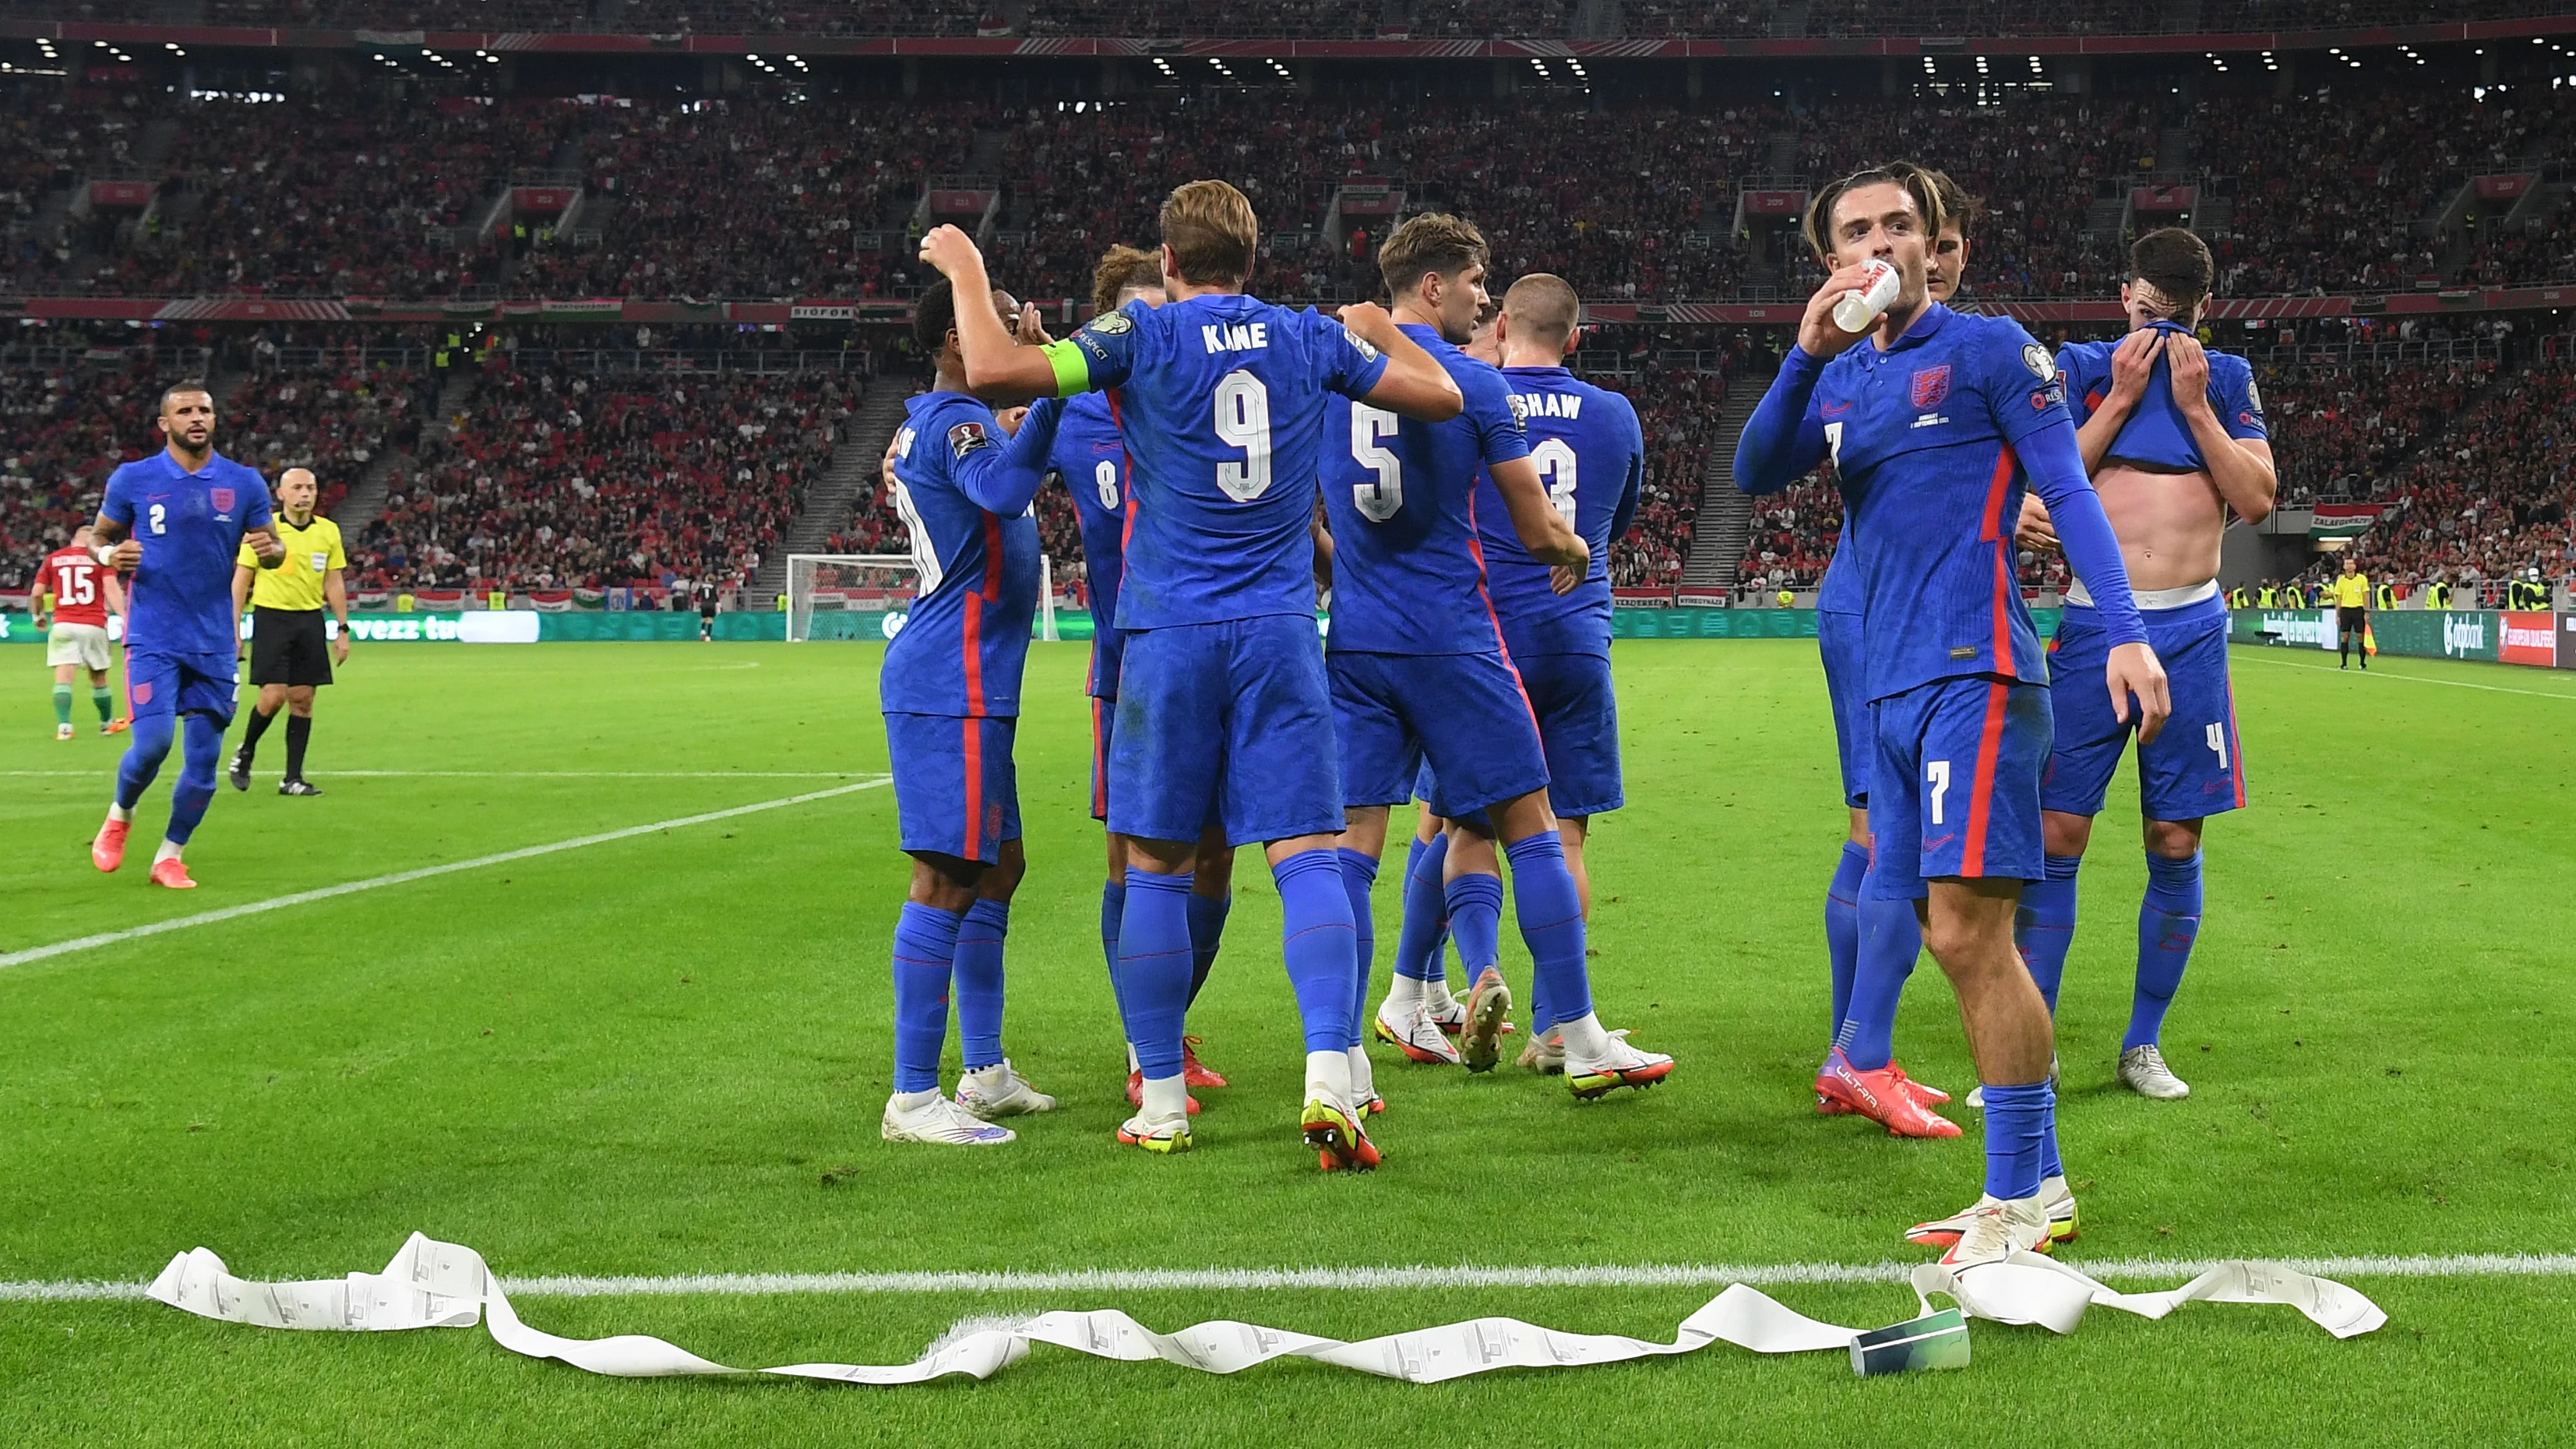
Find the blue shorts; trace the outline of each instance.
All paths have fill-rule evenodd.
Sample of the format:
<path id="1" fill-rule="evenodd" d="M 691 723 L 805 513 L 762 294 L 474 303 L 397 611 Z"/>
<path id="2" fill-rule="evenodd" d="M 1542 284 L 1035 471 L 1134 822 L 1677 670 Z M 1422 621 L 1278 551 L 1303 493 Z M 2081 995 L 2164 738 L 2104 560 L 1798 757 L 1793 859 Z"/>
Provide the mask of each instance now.
<path id="1" fill-rule="evenodd" d="M 1551 809 L 1560 819 L 1587 817 L 1619 809 L 1624 803 L 1616 698 L 1608 657 L 1596 654 L 1548 654 L 1512 657 L 1536 719 L 1543 748 Z"/>
<path id="2" fill-rule="evenodd" d="M 1022 836 L 1013 752 L 1017 720 L 889 712 L 884 715 L 899 819 L 901 849 L 907 852 L 931 852 L 989 864 L 999 861 L 1001 843 Z"/>
<path id="3" fill-rule="evenodd" d="M 1121 665 L 1116 723 L 1109 740 L 1109 830 L 1149 841 L 1197 841 L 1210 823 L 1220 826 L 1234 846 L 1342 830 L 1342 795 L 1331 700 L 1315 620 L 1306 614 L 1273 616 L 1127 632 Z"/>
<path id="4" fill-rule="evenodd" d="M 1115 725 L 1116 699 L 1090 696 L 1092 723 L 1092 779 L 1091 808 L 1092 818 L 1106 822 L 1107 817 L 1108 779 L 1108 762 Z"/>
<path id="5" fill-rule="evenodd" d="M 2173 609 L 2141 611 L 2149 639 L 2167 673 L 2173 711 L 2157 738 L 2138 747 L 2141 809 L 2148 820 L 2184 821 L 2233 810 L 2246 804 L 2227 657 L 2230 616 L 2221 599 L 2215 598 Z M 2056 731 L 2042 787 L 2043 809 L 2088 817 L 2098 813 L 2135 725 L 2135 703 L 2125 724 L 2114 716 L 2104 677 L 2110 642 L 2095 609 L 2069 606 L 2049 654 Z"/>
<path id="6" fill-rule="evenodd" d="M 239 667 L 237 658 L 227 654 L 165 654 L 136 651 L 128 653 L 127 674 L 134 718 L 203 713 L 227 728 L 235 715 Z"/>
<path id="7" fill-rule="evenodd" d="M 1465 815 L 1548 787 L 1548 766 L 1532 705 L 1517 674 L 1500 650 L 1487 653 L 1448 655 L 1396 655 L 1346 651 L 1330 654 L 1328 664 L 1344 782 L 1344 804 L 1353 808 L 1404 803 L 1428 770 L 1431 808 L 1441 816 Z"/>
<path id="8" fill-rule="evenodd" d="M 1876 842 L 1871 894 L 1880 899 L 1920 898 L 1927 894 L 1927 880 L 1946 877 L 2039 879 L 2043 874 L 2039 783 L 2052 738 L 2050 691 L 2044 686 L 1971 676 L 1932 682 L 1875 702 L 1870 823 Z"/>
<path id="9" fill-rule="evenodd" d="M 1869 800 L 1870 763 L 1875 747 L 1864 683 L 1863 615 L 1820 611 L 1817 617 L 1819 644 L 1837 741 L 1843 790 L 1848 807 L 1865 807 Z"/>

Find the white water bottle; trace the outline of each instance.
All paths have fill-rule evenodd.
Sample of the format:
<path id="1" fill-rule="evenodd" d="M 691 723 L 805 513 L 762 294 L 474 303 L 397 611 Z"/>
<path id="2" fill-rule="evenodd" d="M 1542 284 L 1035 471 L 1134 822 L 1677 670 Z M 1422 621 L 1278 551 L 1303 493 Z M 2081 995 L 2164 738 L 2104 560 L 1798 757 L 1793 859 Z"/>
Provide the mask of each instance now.
<path id="1" fill-rule="evenodd" d="M 1832 307 L 1832 318 L 1840 329 L 1849 333 L 1860 333 L 1869 328 L 1896 300 L 1901 284 L 1899 273 L 1892 263 L 1881 259 L 1870 261 L 1865 270 L 1866 284 L 1863 289 L 1849 292 Z"/>

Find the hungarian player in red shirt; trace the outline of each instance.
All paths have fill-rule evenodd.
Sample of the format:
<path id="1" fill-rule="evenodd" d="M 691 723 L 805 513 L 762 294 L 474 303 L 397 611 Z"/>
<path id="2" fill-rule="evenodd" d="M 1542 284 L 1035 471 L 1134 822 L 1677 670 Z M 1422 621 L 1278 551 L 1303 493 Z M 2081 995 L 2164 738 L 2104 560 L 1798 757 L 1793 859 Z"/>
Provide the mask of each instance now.
<path id="1" fill-rule="evenodd" d="M 86 669 L 102 735 L 117 732 L 112 696 L 106 682 L 113 661 L 108 615 L 124 613 L 124 597 L 113 572 L 92 557 L 93 528 L 85 523 L 76 530 L 69 545 L 43 559 L 36 574 L 35 593 L 52 599 L 50 619 L 38 618 L 39 627 L 47 627 L 47 662 L 53 672 L 53 698 L 58 740 L 70 740 L 75 735 L 71 719 L 75 676 Z"/>

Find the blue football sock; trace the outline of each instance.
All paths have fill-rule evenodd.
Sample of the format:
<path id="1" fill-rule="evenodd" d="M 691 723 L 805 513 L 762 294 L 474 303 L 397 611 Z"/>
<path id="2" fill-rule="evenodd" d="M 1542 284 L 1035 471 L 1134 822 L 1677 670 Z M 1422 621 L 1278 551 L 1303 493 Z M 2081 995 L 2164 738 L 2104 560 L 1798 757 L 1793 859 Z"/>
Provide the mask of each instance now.
<path id="1" fill-rule="evenodd" d="M 1102 893 L 1100 915 L 1100 931 L 1106 964 L 1114 994 L 1116 990 L 1119 939 L 1126 898 L 1126 888 L 1123 879 L 1104 881 Z"/>
<path id="2" fill-rule="evenodd" d="M 1469 986 L 1498 962 L 1500 917 L 1503 896 L 1502 883 L 1497 875 L 1477 873 L 1460 876 L 1444 884 L 1444 895 L 1450 933 L 1456 944 Z"/>
<path id="3" fill-rule="evenodd" d="M 1294 854 L 1272 867 L 1283 910 L 1283 955 L 1301 1016 L 1306 1052 L 1344 1052 L 1353 1043 L 1351 1012 L 1356 994 L 1352 980 L 1357 968 L 1351 905 L 1334 849 L 1319 847 Z"/>
<path id="4" fill-rule="evenodd" d="M 1400 974 L 1418 980 L 1435 980 L 1445 977 L 1442 944 L 1447 908 L 1442 879 L 1448 843 L 1445 833 L 1427 842 L 1415 838 L 1408 851 L 1402 917 L 1393 968 Z"/>
<path id="5" fill-rule="evenodd" d="M 1920 928 L 1913 899 L 1876 899 L 1864 891 L 1857 910 L 1860 939 L 1848 1016 L 1836 1040 L 1855 1070 L 1874 1071 L 1885 1068 L 1892 1059 L 1892 1031 L 1902 993 L 1922 951 Z"/>
<path id="6" fill-rule="evenodd" d="M 1523 939 L 1533 958 L 1533 992 L 1543 991 L 1556 1020 L 1577 1021 L 1593 1013 L 1586 962 L 1586 929 L 1579 892 L 1565 858 L 1562 840 L 1553 828 L 1507 844 L 1504 852 L 1511 863 L 1515 911 Z"/>
<path id="7" fill-rule="evenodd" d="M 1209 976 L 1220 949 L 1225 925 L 1230 911 L 1231 894 L 1213 897 L 1192 893 L 1187 906 L 1187 921 L 1192 950 L 1192 971 L 1188 1001 L 1193 1004 Z"/>
<path id="8" fill-rule="evenodd" d="M 152 783 L 172 747 L 176 731 L 176 720 L 170 715 L 136 716 L 131 727 L 129 745 L 119 764 L 115 802 L 120 808 L 131 810 Z"/>
<path id="9" fill-rule="evenodd" d="M 2041 1181 L 2043 1150 L 2052 1120 L 2054 1093 L 2044 1080 L 2026 1085 L 1983 1085 L 1986 1156 L 1985 1192 L 2004 1200 L 2035 1196 Z"/>
<path id="10" fill-rule="evenodd" d="M 970 1072 L 999 1064 L 1004 1057 L 1001 1039 L 1005 996 L 1005 949 L 1009 912 L 1008 903 L 980 898 L 964 914 L 953 959 L 954 990 L 963 1064 Z"/>
<path id="11" fill-rule="evenodd" d="M 2056 1125 L 2052 1087 L 2052 1100 L 2043 1137 L 2040 1154 L 2040 1172 L 2043 1179 L 2064 1176 L 2064 1167 L 2060 1156 Z"/>
<path id="12" fill-rule="evenodd" d="M 2148 854 L 2148 882 L 2139 914 L 2137 964 L 2131 1017 L 2122 1050 L 2158 1043 L 2163 1020 L 2182 979 L 2197 936 L 2203 907 L 2202 856 L 2198 851 L 2183 861 Z"/>
<path id="13" fill-rule="evenodd" d="M 170 820 L 165 835 L 170 842 L 185 846 L 206 813 L 215 794 L 224 736 L 224 727 L 208 715 L 191 714 L 185 717 L 182 739 L 183 767 L 172 791 Z"/>
<path id="14" fill-rule="evenodd" d="M 2053 1017 L 2077 919 L 2077 876 L 2082 860 L 2080 856 L 2044 855 L 2044 879 L 2026 883 L 2016 914 L 2016 944 Z"/>
<path id="15" fill-rule="evenodd" d="M 1855 965 L 1860 947 L 1859 892 L 1871 857 L 1868 849 L 1856 843 L 1845 841 L 1829 886 L 1824 915 L 1831 979 L 1832 1012 L 1829 1039 L 1838 1040 L 1849 1009 Z"/>
<path id="16" fill-rule="evenodd" d="M 1182 1071 L 1183 1040 L 1193 958 L 1188 926 L 1188 906 L 1193 880 L 1192 874 L 1158 875 L 1131 866 L 1127 876 L 1125 910 L 1121 925 L 1118 992 L 1126 1034 L 1145 1078 L 1163 1079 Z"/>
<path id="17" fill-rule="evenodd" d="M 1352 1036 L 1348 1046 L 1364 1046 L 1360 1033 L 1369 1016 L 1367 998 L 1373 976 L 1374 938 L 1372 910 L 1372 894 L 1380 862 L 1362 852 L 1342 847 L 1335 852 L 1354 920 L 1356 969 L 1351 1010 Z"/>
<path id="18" fill-rule="evenodd" d="M 1545 975 L 1534 973 L 1526 1003 L 1528 1019 L 1527 1031 L 1534 1037 L 1546 1033 L 1559 1021 L 1548 993 Z"/>
<path id="19" fill-rule="evenodd" d="M 894 934 L 892 966 L 895 1019 L 894 1091 L 906 1094 L 939 1088 L 938 1068 L 947 1032 L 949 982 L 963 916 L 909 901 L 903 906 Z"/>

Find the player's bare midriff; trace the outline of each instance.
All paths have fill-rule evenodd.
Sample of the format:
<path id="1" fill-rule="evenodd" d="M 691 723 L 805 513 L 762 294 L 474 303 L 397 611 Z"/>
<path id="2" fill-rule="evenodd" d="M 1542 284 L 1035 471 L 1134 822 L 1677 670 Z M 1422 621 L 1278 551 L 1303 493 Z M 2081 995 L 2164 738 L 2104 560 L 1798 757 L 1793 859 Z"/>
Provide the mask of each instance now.
<path id="1" fill-rule="evenodd" d="M 2226 514 L 2220 493 L 2206 471 L 2173 471 L 2111 457 L 2105 460 L 2093 481 L 2121 548 L 2132 587 L 2140 592 L 2197 586 L 2217 577 Z"/>

